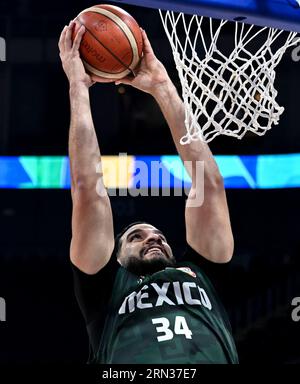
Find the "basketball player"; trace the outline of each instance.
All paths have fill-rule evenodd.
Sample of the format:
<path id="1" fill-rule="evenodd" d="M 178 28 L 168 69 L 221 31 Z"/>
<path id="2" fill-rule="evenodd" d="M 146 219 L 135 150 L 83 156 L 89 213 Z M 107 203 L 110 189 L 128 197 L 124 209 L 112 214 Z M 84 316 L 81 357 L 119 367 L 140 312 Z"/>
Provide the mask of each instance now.
<path id="1" fill-rule="evenodd" d="M 70 254 L 74 276 L 76 296 L 85 320 L 90 342 L 90 363 L 238 363 L 238 358 L 227 316 L 210 279 L 215 268 L 231 259 L 233 252 L 233 239 L 223 182 L 216 163 L 207 145 L 199 141 L 185 146 L 178 144 L 184 133 L 184 106 L 162 63 L 155 56 L 145 32 L 143 30 L 144 56 L 135 77 L 128 77 L 117 82 L 130 85 L 153 96 L 159 105 L 168 123 L 179 154 L 183 161 L 190 161 L 191 166 L 187 169 L 192 179 L 192 187 L 187 201 L 193 200 L 197 192 L 195 165 L 197 161 L 205 161 L 204 186 L 205 196 L 204 203 L 198 207 L 186 207 L 185 217 L 186 225 L 186 251 L 182 261 L 178 262 L 167 239 L 159 229 L 148 223 L 133 223 L 122 231 L 115 239 L 110 201 L 107 194 L 99 196 L 95 189 L 100 176 L 95 170 L 100 158 L 100 152 L 90 109 L 89 90 L 94 81 L 85 71 L 78 50 L 85 29 L 81 26 L 72 45 L 71 34 L 75 23 L 71 22 L 61 33 L 59 44 L 62 66 L 68 78 L 71 110 L 69 149 L 72 182 L 71 189 L 73 205 L 72 228 L 72 238 Z"/>

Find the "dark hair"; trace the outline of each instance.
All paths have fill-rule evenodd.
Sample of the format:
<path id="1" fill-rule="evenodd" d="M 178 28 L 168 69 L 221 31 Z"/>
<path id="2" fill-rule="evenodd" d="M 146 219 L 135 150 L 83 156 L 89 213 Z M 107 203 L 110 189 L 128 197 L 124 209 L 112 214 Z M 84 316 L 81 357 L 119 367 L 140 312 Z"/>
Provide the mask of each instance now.
<path id="1" fill-rule="evenodd" d="M 113 254 L 116 257 L 118 257 L 118 253 L 122 245 L 122 243 L 121 238 L 126 231 L 130 228 L 135 225 L 141 224 L 145 224 L 152 225 L 147 222 L 143 221 L 137 221 L 130 224 L 125 227 L 116 235 L 115 240 L 115 244 Z"/>

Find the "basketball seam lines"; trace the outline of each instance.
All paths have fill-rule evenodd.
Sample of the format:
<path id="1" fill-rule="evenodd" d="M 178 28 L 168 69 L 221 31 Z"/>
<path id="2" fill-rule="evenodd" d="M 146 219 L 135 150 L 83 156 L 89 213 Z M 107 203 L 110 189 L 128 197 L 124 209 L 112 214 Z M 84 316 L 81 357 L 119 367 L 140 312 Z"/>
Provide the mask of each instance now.
<path id="1" fill-rule="evenodd" d="M 128 70 L 133 74 L 134 74 L 132 69 L 128 66 L 120 59 L 104 44 L 89 30 L 90 29 L 86 27 L 85 24 L 80 21 L 80 19 L 78 19 L 79 23 L 85 27 L 86 29 L 96 41 L 102 45 L 114 58 Z M 128 40 L 127 36 L 126 35 L 122 29 L 122 31 Z M 94 13 L 96 13 L 95 11 Z M 104 70 L 103 72 L 105 72 Z"/>
<path id="2" fill-rule="evenodd" d="M 123 34 L 126 38 L 131 48 L 132 54 L 131 62 L 130 63 L 128 67 L 124 64 L 124 66 L 132 72 L 133 72 L 131 68 L 130 70 L 130 67 L 134 60 L 135 54 L 134 55 L 134 50 L 132 46 L 132 43 L 124 30 L 115 20 L 106 15 L 105 14 L 94 11 L 88 11 L 97 15 L 101 15 L 114 22 L 114 24 L 116 24 L 122 32 Z M 127 23 L 126 25 L 127 27 L 130 31 L 135 41 L 137 49 L 137 53 L 139 57 L 138 46 L 138 42 L 137 42 L 133 31 Z M 115 17 L 116 15 L 119 19 L 123 21 L 120 17 L 120 16 L 111 11 L 108 12 L 112 13 Z M 106 49 L 110 52 L 108 48 L 107 48 L 103 45 Z"/>
<path id="3" fill-rule="evenodd" d="M 129 41 L 132 48 L 133 57 L 129 67 L 131 68 L 133 64 L 135 66 L 139 64 L 140 58 L 137 40 L 133 31 L 127 23 L 123 20 L 121 16 L 113 12 L 119 8 L 117 7 L 111 6 L 112 9 L 107 9 L 97 5 L 86 9 L 79 14 L 78 17 L 84 13 L 89 12 L 99 14 L 104 16 L 112 21 L 119 26 L 119 27 L 123 32 L 126 36 Z"/>
<path id="4" fill-rule="evenodd" d="M 123 74 L 124 72 L 124 76 L 122 78 L 128 75 L 129 74 L 127 69 L 121 72 L 117 72 L 112 74 L 111 72 L 107 72 L 103 70 L 98 70 L 98 69 L 91 65 L 83 59 L 82 60 L 87 70 L 91 72 L 92 75 L 97 75 L 95 76 L 103 77 L 107 79 L 115 80 L 116 81 L 120 79 L 119 75 Z"/>

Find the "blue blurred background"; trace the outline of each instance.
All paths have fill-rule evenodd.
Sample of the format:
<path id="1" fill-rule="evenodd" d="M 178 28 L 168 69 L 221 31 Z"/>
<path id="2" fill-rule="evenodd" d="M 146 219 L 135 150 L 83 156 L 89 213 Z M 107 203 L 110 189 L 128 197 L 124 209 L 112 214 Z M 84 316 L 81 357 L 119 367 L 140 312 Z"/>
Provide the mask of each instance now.
<path id="1" fill-rule="evenodd" d="M 71 201 L 69 183 L 67 153 L 69 118 L 68 84 L 60 64 L 57 43 L 62 28 L 83 9 L 94 4 L 83 0 L 42 2 L 35 0 L 0 1 L 0 36 L 6 40 L 6 61 L 0 63 L 0 297 L 5 298 L 7 306 L 7 322 L 0 322 L 0 362 L 86 362 L 88 354 L 88 343 L 83 319 L 74 297 L 69 258 L 69 247 L 71 235 Z M 299 62 L 293 62 L 290 50 L 285 56 L 277 71 L 278 100 L 286 109 L 280 123 L 262 137 L 247 135 L 242 141 L 220 136 L 209 145 L 217 158 L 226 182 L 228 201 L 236 244 L 234 259 L 223 278 L 226 286 L 225 303 L 230 316 L 242 363 L 300 363 L 300 354 L 297 342 L 300 336 L 300 324 L 291 320 L 291 300 L 300 294 L 300 194 L 299 185 L 300 163 L 300 140 L 298 94 L 300 87 Z M 128 87 L 107 84 L 94 86 L 91 91 L 92 110 L 102 154 L 118 156 L 121 151 L 135 157 L 153 156 L 166 162 L 176 153 L 168 128 L 156 103 L 150 96 Z M 184 249 L 184 211 L 185 197 L 117 197 L 111 197 L 116 233 L 125 225 L 138 219 L 149 221 L 165 232 L 177 255 Z M 157 11 L 123 5 L 147 32 L 157 55 L 166 66 L 180 92 L 180 85 L 169 45 Z"/>

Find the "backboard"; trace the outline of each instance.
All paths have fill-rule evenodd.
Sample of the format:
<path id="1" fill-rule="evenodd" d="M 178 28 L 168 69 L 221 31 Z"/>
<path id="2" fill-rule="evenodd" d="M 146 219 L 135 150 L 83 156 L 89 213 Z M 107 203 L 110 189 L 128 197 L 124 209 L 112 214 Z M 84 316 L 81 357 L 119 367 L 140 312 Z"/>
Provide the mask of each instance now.
<path id="1" fill-rule="evenodd" d="M 248 24 L 252 24 L 260 26 L 266 26 L 291 31 L 300 32 L 300 0 L 174 0 L 170 1 L 164 0 L 145 0 L 141 1 L 135 0 L 113 0 L 117 3 L 130 4 L 140 6 L 186 13 L 189 14 L 197 14 L 203 16 L 207 16 L 219 19 L 225 19 L 235 21 L 242 21 Z"/>
<path id="2" fill-rule="evenodd" d="M 287 49 L 299 43 L 300 39 L 297 35 L 300 30 L 300 0 L 150 0 L 136 1 L 115 1 L 159 9 L 163 25 L 171 46 L 182 89 L 182 97 L 185 108 L 185 118 L 186 134 L 180 139 L 180 144 L 185 145 L 197 140 L 209 142 L 219 135 L 225 135 L 241 139 L 249 132 L 262 136 L 274 126 L 279 124 L 284 108 L 277 103 L 278 92 L 275 85 L 276 69 Z M 236 29 L 230 33 L 233 44 L 232 49 L 228 50 L 229 45 L 223 42 L 221 36 L 225 36 L 227 24 Z"/>

